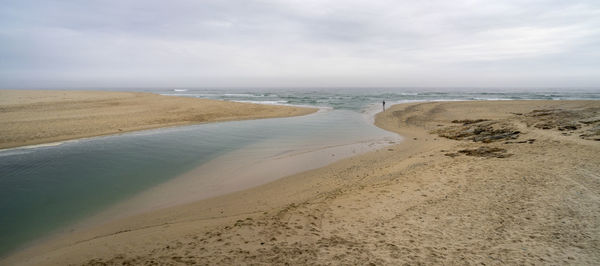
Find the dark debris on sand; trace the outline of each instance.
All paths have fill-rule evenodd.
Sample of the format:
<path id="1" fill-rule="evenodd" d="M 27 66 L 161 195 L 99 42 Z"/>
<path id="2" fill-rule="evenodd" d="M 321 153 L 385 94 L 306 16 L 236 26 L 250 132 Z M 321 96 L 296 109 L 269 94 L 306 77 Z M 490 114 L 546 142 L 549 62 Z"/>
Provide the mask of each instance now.
<path id="1" fill-rule="evenodd" d="M 491 121 L 484 119 L 479 119 L 475 120 L 455 120 L 455 123 L 461 123 L 464 125 L 456 126 L 452 126 L 432 131 L 442 137 L 457 140 L 471 140 L 475 142 L 491 143 L 497 141 L 515 139 L 519 137 L 520 131 L 515 130 L 511 126 L 495 121 Z"/>
<path id="2" fill-rule="evenodd" d="M 508 154 L 506 149 L 505 149 L 494 147 L 493 147 L 482 146 L 475 149 L 465 149 L 457 151 L 468 156 L 482 157 L 493 158 L 506 158 L 512 156 L 512 154 Z"/>
<path id="3" fill-rule="evenodd" d="M 600 141 L 600 108 L 587 108 L 585 109 L 576 111 L 559 109 L 552 109 L 534 110 L 524 115 L 523 119 L 526 124 L 533 127 L 546 130 L 552 129 L 556 129 L 560 131 L 571 132 L 562 135 L 568 136 L 571 133 L 575 133 L 579 134 L 580 138 L 590 140 Z"/>
<path id="4" fill-rule="evenodd" d="M 460 124 L 467 125 L 481 122 L 488 121 L 490 120 L 488 119 L 477 119 L 473 120 L 469 119 L 464 119 L 466 120 L 454 120 L 450 122 L 454 123 L 458 123 Z"/>
<path id="5" fill-rule="evenodd" d="M 506 149 L 494 147 L 483 146 L 473 149 L 464 149 L 457 152 L 451 153 L 445 153 L 444 155 L 454 158 L 463 154 L 467 156 L 479 157 L 490 158 L 507 158 L 513 155 L 508 153 Z"/>
<path id="6" fill-rule="evenodd" d="M 510 141 L 518 138 L 521 133 L 508 123 L 497 121 L 492 121 L 488 119 L 478 119 L 470 120 L 466 120 L 455 120 L 451 122 L 462 125 L 451 126 L 439 129 L 432 132 L 446 138 L 456 140 L 470 140 L 474 142 L 489 143 L 500 141 L 504 141 L 504 143 L 512 143 Z M 463 154 L 469 156 L 489 158 L 506 158 L 513 155 L 508 153 L 506 149 L 493 147 L 482 146 L 474 149 L 464 149 L 457 152 L 450 152 L 443 154 L 453 158 Z M 533 143 L 533 141 L 517 142 L 514 143 Z"/>

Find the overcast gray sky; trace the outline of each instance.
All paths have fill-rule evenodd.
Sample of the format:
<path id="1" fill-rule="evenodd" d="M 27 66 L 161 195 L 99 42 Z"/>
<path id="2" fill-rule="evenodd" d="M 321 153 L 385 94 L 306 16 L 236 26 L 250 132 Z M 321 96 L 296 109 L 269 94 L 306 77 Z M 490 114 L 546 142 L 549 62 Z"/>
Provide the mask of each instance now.
<path id="1" fill-rule="evenodd" d="M 326 87 L 330 86 L 441 87 L 600 87 L 600 1 L 554 0 L 479 1 L 475 0 L 371 1 L 319 1 L 309 0 L 273 1 L 235 0 L 231 1 L 191 0 L 75 0 L 71 1 L 35 0 L 0 0 L 0 88 L 203 87 Z"/>

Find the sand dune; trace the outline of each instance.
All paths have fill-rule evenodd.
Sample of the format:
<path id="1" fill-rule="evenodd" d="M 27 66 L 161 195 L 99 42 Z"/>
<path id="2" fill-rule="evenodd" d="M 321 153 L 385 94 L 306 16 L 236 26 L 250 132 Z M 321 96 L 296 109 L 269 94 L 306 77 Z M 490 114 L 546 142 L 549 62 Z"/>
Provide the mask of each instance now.
<path id="1" fill-rule="evenodd" d="M 62 265 L 69 264 L 265 264 L 440 264 L 562 264 L 591 265 L 600 261 L 600 203 L 600 141 L 596 141 L 600 124 L 600 101 L 487 101 L 483 102 L 445 102 L 398 105 L 376 116 L 377 126 L 402 134 L 407 140 L 402 143 L 374 152 L 343 160 L 326 167 L 292 176 L 249 190 L 136 216 L 88 230 L 69 233 L 9 257 L 2 263 Z"/>
<path id="2" fill-rule="evenodd" d="M 16 90 L 0 90 L 0 148 L 6 148 L 54 142 L 79 138 L 120 133 L 124 132 L 171 126 L 210 122 L 293 116 L 308 114 L 318 109 L 296 107 L 252 104 L 183 97 L 164 96 L 148 93 L 92 91 L 60 91 L 52 90 L 38 91 Z"/>

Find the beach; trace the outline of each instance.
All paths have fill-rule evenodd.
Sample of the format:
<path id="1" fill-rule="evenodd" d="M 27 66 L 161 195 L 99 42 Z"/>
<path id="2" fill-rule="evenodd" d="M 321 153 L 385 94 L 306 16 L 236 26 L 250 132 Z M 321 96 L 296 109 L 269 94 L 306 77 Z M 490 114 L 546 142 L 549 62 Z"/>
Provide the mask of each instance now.
<path id="1" fill-rule="evenodd" d="M 327 166 L 282 178 L 261 186 L 199 201 L 152 211 L 93 227 L 62 234 L 10 255 L 0 262 L 7 265 L 127 264 L 384 264 L 594 264 L 600 261 L 600 253 L 597 248 L 600 239 L 599 200 L 600 187 L 600 101 L 464 101 L 397 104 L 374 118 L 378 127 L 400 134 L 406 140 L 375 151 L 337 161 Z"/>
<path id="2" fill-rule="evenodd" d="M 187 97 L 172 97 L 140 92 L 75 91 L 43 90 L 0 90 L 0 149 L 57 142 L 68 140 L 165 127 L 212 122 L 281 117 L 296 116 L 316 112 L 317 108 L 306 108 L 290 106 L 263 105 L 247 103 L 229 102 Z"/>

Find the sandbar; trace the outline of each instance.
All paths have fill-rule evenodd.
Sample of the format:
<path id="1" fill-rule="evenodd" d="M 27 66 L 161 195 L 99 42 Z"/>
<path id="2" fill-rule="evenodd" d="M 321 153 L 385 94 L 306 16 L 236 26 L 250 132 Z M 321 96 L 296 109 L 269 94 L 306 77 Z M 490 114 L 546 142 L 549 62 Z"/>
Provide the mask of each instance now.
<path id="1" fill-rule="evenodd" d="M 57 142 L 74 139 L 165 127 L 212 122 L 307 115 L 319 109 L 291 106 L 266 105 L 213 100 L 188 97 L 165 96 L 146 92 L 73 91 L 58 90 L 0 90 L 0 149 Z"/>
<path id="2" fill-rule="evenodd" d="M 7 264 L 59 265 L 76 264 L 302 264 L 469 264 L 562 264 L 591 265 L 600 261 L 600 226 L 598 196 L 600 192 L 600 101 L 472 101 L 415 103 L 396 105 L 375 117 L 376 126 L 401 134 L 406 141 L 379 150 L 341 160 L 327 166 L 286 177 L 261 186 L 221 196 L 141 214 L 85 230 L 68 233 L 12 255 L 1 262 Z"/>

